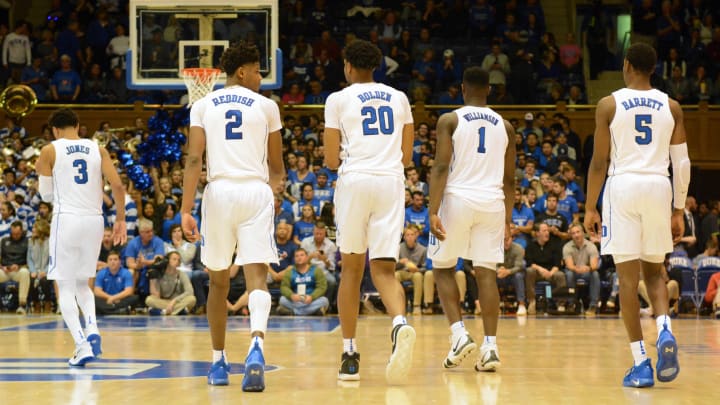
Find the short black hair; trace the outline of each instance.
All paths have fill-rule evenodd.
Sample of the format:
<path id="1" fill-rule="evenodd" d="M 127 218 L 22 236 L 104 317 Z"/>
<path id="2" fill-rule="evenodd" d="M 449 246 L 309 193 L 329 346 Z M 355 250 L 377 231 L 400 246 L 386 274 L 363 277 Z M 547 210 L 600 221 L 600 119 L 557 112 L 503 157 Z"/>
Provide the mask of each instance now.
<path id="1" fill-rule="evenodd" d="M 243 41 L 239 41 L 239 42 L 226 49 L 221 56 L 220 63 L 223 71 L 227 74 L 232 75 L 239 68 L 247 64 L 255 63 L 260 61 L 260 54 L 256 45 Z"/>
<path id="2" fill-rule="evenodd" d="M 79 119 L 76 113 L 72 110 L 68 108 L 60 108 L 52 113 L 48 119 L 48 125 L 52 128 L 56 128 L 60 129 L 67 128 L 76 128 L 79 124 Z"/>
<path id="3" fill-rule="evenodd" d="M 24 226 L 22 221 L 18 220 L 11 222 L 11 228 L 18 228 L 18 227 L 22 229 Z"/>
<path id="4" fill-rule="evenodd" d="M 364 70 L 373 70 L 380 66 L 383 56 L 379 48 L 369 41 L 356 39 L 344 48 L 344 58 L 353 68 Z"/>
<path id="5" fill-rule="evenodd" d="M 487 87 L 489 84 L 489 76 L 488 72 L 484 70 L 477 66 L 468 67 L 464 72 L 463 77 L 463 85 L 479 88 Z"/>
<path id="6" fill-rule="evenodd" d="M 646 43 L 639 42 L 630 46 L 627 51 L 625 58 L 632 67 L 636 70 L 649 76 L 655 69 L 657 61 L 657 54 L 654 48 Z"/>

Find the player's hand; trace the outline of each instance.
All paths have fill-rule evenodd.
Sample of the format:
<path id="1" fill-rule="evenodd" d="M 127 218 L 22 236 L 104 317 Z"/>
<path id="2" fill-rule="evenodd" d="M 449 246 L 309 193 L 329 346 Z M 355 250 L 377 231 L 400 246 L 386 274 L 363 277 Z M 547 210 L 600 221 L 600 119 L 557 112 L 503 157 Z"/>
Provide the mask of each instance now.
<path id="1" fill-rule="evenodd" d="M 444 227 L 443 226 L 441 220 L 437 214 L 430 215 L 430 231 L 439 241 L 444 241 L 446 236 Z"/>
<path id="2" fill-rule="evenodd" d="M 585 229 L 591 236 L 600 235 L 601 223 L 600 215 L 596 209 L 592 208 L 587 208 L 585 214 L 584 225 Z"/>
<path id="3" fill-rule="evenodd" d="M 127 236 L 126 221 L 116 221 L 113 226 L 113 232 L 112 236 L 114 245 L 118 246 L 119 245 L 124 245 L 127 240 Z"/>
<path id="4" fill-rule="evenodd" d="M 192 215 L 188 213 L 183 213 L 181 219 L 183 232 L 187 240 L 194 243 L 200 240 L 200 234 L 197 225 L 196 221 Z"/>
<path id="5" fill-rule="evenodd" d="M 675 209 L 671 217 L 671 227 L 672 235 L 674 239 L 679 239 L 683 237 L 685 229 L 684 228 L 684 214 L 683 210 L 679 210 Z"/>

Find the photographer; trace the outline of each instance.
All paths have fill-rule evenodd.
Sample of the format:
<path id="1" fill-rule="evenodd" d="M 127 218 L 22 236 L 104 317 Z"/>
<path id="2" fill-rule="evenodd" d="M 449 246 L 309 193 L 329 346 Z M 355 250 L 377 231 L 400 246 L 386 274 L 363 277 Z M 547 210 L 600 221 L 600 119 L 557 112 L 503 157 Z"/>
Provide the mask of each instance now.
<path id="1" fill-rule="evenodd" d="M 149 267 L 148 272 L 148 276 L 150 279 L 150 293 L 145 302 L 152 312 L 153 308 L 164 315 L 177 315 L 183 312 L 187 313 L 190 309 L 194 307 L 196 300 L 190 280 L 186 274 L 178 270 L 180 263 L 180 255 L 176 252 L 169 252 L 164 260 L 157 262 Z"/>

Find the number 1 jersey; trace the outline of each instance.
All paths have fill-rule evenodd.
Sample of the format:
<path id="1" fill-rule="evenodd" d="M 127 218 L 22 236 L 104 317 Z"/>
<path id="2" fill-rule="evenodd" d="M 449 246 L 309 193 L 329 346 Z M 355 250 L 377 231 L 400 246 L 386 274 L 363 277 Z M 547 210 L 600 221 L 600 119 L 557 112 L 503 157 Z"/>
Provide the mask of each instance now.
<path id="1" fill-rule="evenodd" d="M 403 176 L 402 151 L 402 137 L 403 129 L 406 124 L 414 124 L 409 102 L 405 94 L 387 85 L 372 82 L 354 84 L 329 96 L 325 106 L 325 127 L 340 130 L 342 151 L 340 157 L 343 161 L 339 171 L 340 174 L 351 172 L 379 175 Z"/>
<path id="2" fill-rule="evenodd" d="M 614 117 L 610 125 L 611 144 L 610 163 L 608 169 L 608 176 L 618 175 L 626 173 L 668 175 L 669 159 L 669 147 L 675 124 L 669 105 L 667 94 L 655 89 L 644 91 L 623 88 L 612 93 L 616 104 Z"/>
<path id="3" fill-rule="evenodd" d="M 98 145 L 90 139 L 69 139 L 61 138 L 52 142 L 55 152 L 55 160 L 52 171 L 53 185 L 53 214 L 102 215 L 103 191 L 102 160 Z"/>
<path id="4" fill-rule="evenodd" d="M 231 86 L 211 92 L 192 105 L 190 116 L 190 126 L 204 128 L 206 138 L 207 168 L 208 182 L 222 178 L 244 180 L 256 179 L 267 183 L 269 177 L 267 160 L 268 138 L 269 134 L 282 128 L 278 106 L 275 102 L 251 90 L 241 86 Z"/>

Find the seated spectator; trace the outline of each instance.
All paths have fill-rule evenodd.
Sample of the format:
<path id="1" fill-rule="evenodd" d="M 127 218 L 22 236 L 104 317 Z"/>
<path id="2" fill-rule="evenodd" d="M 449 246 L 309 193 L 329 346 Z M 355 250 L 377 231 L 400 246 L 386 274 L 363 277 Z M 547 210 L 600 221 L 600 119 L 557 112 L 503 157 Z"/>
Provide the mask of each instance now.
<path id="1" fill-rule="evenodd" d="M 427 196 L 429 192 L 429 188 L 427 183 L 420 181 L 418 172 L 417 168 L 413 167 L 409 167 L 405 169 L 406 183 L 406 187 L 412 192 L 416 191 L 421 192 L 423 196 Z"/>
<path id="2" fill-rule="evenodd" d="M 325 296 L 327 288 L 327 283 L 323 269 L 309 263 L 309 257 L 307 252 L 304 248 L 300 248 L 295 251 L 294 259 L 295 264 L 286 271 L 281 283 L 281 296 L 277 311 L 279 315 L 324 315 L 329 306 L 329 301 Z"/>
<path id="3" fill-rule="evenodd" d="M 571 85 L 566 98 L 566 103 L 569 105 L 583 105 L 587 104 L 587 99 L 583 93 L 580 87 L 576 85 Z"/>
<path id="4" fill-rule="evenodd" d="M 581 186 L 576 182 L 576 170 L 572 165 L 568 164 L 564 164 L 560 170 L 562 177 L 566 182 L 566 191 L 567 195 L 573 197 L 578 204 L 579 208 L 582 208 L 586 198 L 583 191 Z"/>
<path id="5" fill-rule="evenodd" d="M 570 237 L 568 231 L 568 222 L 566 218 L 557 211 L 558 201 L 558 196 L 553 192 L 544 195 L 546 210 L 542 213 L 536 215 L 536 222 L 538 225 L 542 223 L 548 225 L 550 236 L 550 242 L 562 246 Z"/>
<path id="6" fill-rule="evenodd" d="M 108 266 L 107 261 L 107 257 L 110 252 L 114 250 L 114 245 L 112 237 L 113 232 L 112 228 L 106 227 L 104 230 L 102 242 L 101 243 L 101 247 L 96 267 L 98 271 Z"/>
<path id="7" fill-rule="evenodd" d="M 399 282 L 408 281 L 412 281 L 413 289 L 413 315 L 420 315 L 421 311 L 423 288 L 423 274 L 425 267 L 426 248 L 418 244 L 417 240 L 419 232 L 416 226 L 410 225 L 404 230 L 404 239 L 400 244 L 399 259 L 396 265 L 395 277 Z M 429 312 L 432 313 L 431 307 Z"/>
<path id="8" fill-rule="evenodd" d="M 281 223 L 276 226 L 275 239 L 279 260 L 278 264 L 270 264 L 268 283 L 270 284 L 281 281 L 285 270 L 292 265 L 292 261 L 294 258 L 294 252 L 298 249 L 298 245 L 291 238 L 291 226 L 285 223 Z"/>
<path id="9" fill-rule="evenodd" d="M 568 138 L 565 132 L 559 131 L 556 138 L 556 143 L 553 148 L 553 154 L 555 155 L 559 162 L 567 161 L 573 164 L 577 163 L 577 154 L 576 149 L 568 144 Z"/>
<path id="10" fill-rule="evenodd" d="M 528 133 L 525 141 L 524 153 L 526 154 L 526 161 L 528 164 L 531 160 L 534 164 L 532 169 L 536 169 L 537 162 L 540 160 L 542 153 L 541 148 L 539 145 L 539 140 L 537 134 L 533 132 Z M 526 185 L 522 187 L 527 187 Z"/>
<path id="11" fill-rule="evenodd" d="M 276 194 L 274 198 L 274 215 L 275 213 L 274 225 L 276 226 L 280 223 L 284 223 L 288 224 L 292 226 L 295 222 L 294 218 L 294 214 L 290 211 L 286 210 L 283 206 L 284 199 L 281 194 Z"/>
<path id="12" fill-rule="evenodd" d="M 462 63 L 455 58 L 455 52 L 451 49 L 445 49 L 443 53 L 443 59 L 438 68 L 438 79 L 440 88 L 446 88 L 453 84 L 456 84 L 462 81 L 462 71 L 463 73 Z"/>
<path id="13" fill-rule="evenodd" d="M 315 217 L 319 216 L 322 204 L 319 199 L 315 198 L 314 194 L 313 183 L 311 182 L 307 182 L 302 184 L 302 197 L 298 201 L 293 204 L 293 212 L 295 216 L 295 220 L 298 221 L 301 219 L 302 213 L 302 208 L 307 205 L 313 208 L 313 214 Z M 313 181 L 315 179 L 315 175 L 311 173 Z M 307 179 L 311 176 L 307 176 L 306 179 Z"/>
<path id="14" fill-rule="evenodd" d="M 566 277 L 560 270 L 562 259 L 562 254 L 559 246 L 553 243 L 549 243 L 549 227 L 545 223 L 537 225 L 536 238 L 529 243 L 526 252 L 526 292 L 528 300 L 528 315 L 536 315 L 535 285 L 538 278 L 542 281 L 549 281 L 553 288 L 561 288 L 566 286 Z"/>
<path id="15" fill-rule="evenodd" d="M 521 316 L 528 315 L 525 302 L 525 279 L 526 277 L 524 259 L 525 251 L 519 244 L 513 242 L 511 235 L 506 235 L 504 239 L 504 262 L 498 264 L 496 270 L 498 287 L 502 288 L 506 288 L 510 286 L 514 287 L 516 300 L 518 307 L 516 315 Z M 476 301 L 476 308 L 479 308 L 479 301 Z"/>
<path id="16" fill-rule="evenodd" d="M 329 94 L 327 91 L 323 90 L 321 83 L 317 80 L 310 80 L 309 85 L 310 90 L 305 96 L 304 104 L 314 104 L 321 105 L 325 104 L 325 102 Z"/>
<path id="17" fill-rule="evenodd" d="M 409 90 L 412 94 L 417 88 L 428 94 L 435 88 L 435 84 L 438 76 L 438 70 L 437 65 L 434 59 L 434 52 L 432 48 L 425 50 L 422 55 L 422 58 L 417 60 L 416 61 L 411 72 L 412 79 L 410 85 Z"/>
<path id="18" fill-rule="evenodd" d="M 709 101 L 714 91 L 714 84 L 711 78 L 707 76 L 706 67 L 701 65 L 696 68 L 696 75 L 691 81 L 690 85 L 692 102 Z"/>
<path id="19" fill-rule="evenodd" d="M 108 254 L 107 260 L 108 266 L 100 270 L 95 277 L 94 290 L 96 311 L 98 315 L 129 314 L 131 310 L 137 306 L 139 299 L 134 293 L 133 276 L 126 268 L 122 267 L 119 252 L 113 251 Z"/>
<path id="20" fill-rule="evenodd" d="M 681 104 L 686 104 L 690 96 L 691 91 L 690 84 L 687 79 L 683 76 L 681 67 L 676 65 L 672 69 L 671 76 L 667 82 L 668 95 L 676 100 Z"/>
<path id="21" fill-rule="evenodd" d="M 327 57 L 331 60 L 340 60 L 341 52 L 340 47 L 337 42 L 332 36 L 329 30 L 324 30 L 321 34 L 319 39 L 313 43 L 313 56 L 315 60 L 320 59 L 320 56 L 323 51 L 327 52 Z"/>
<path id="22" fill-rule="evenodd" d="M 562 249 L 563 259 L 565 263 L 565 275 L 568 288 L 575 288 L 577 279 L 582 279 L 589 283 L 590 293 L 590 303 L 585 313 L 586 316 L 595 316 L 598 306 L 600 287 L 600 277 L 598 272 L 599 264 L 599 253 L 597 247 L 584 237 L 584 231 L 582 225 L 578 224 L 573 224 L 570 228 L 569 233 L 572 240 L 566 243 Z"/>
<path id="23" fill-rule="evenodd" d="M 491 87 L 491 92 L 488 98 L 488 104 L 493 105 L 511 105 L 515 103 L 512 95 L 507 92 L 507 88 L 505 84 L 499 84 Z"/>
<path id="24" fill-rule="evenodd" d="M 0 241 L 0 284 L 10 280 L 18 282 L 19 286 L 18 291 L 18 299 L 19 305 L 16 312 L 24 315 L 26 312 L 27 300 L 30 287 L 30 274 L 27 261 L 28 253 L 28 241 L 24 231 L 22 222 L 18 221 L 14 221 L 11 225 L 9 235 L 4 237 Z"/>
<path id="25" fill-rule="evenodd" d="M 389 50 L 400 37 L 403 28 L 397 23 L 397 17 L 393 11 L 388 11 L 385 15 L 383 22 L 375 26 L 374 31 L 378 33 L 379 47 L 385 55 L 389 53 Z"/>
<path id="26" fill-rule="evenodd" d="M 42 311 L 47 312 L 51 312 L 52 296 L 53 290 L 53 282 L 47 279 L 47 275 L 49 266 L 49 245 L 50 225 L 45 219 L 39 219 L 35 224 L 33 228 L 32 235 L 28 243 L 27 265 L 32 282 L 32 300 L 34 303 L 34 309 L 37 314 Z"/>
<path id="27" fill-rule="evenodd" d="M 522 195 L 520 189 L 516 187 L 515 192 L 515 197 L 512 213 L 512 219 L 511 234 L 513 237 L 513 242 L 517 243 L 524 249 L 526 248 L 533 229 L 535 217 L 532 210 L 525 205 L 522 200 Z"/>
<path id="28" fill-rule="evenodd" d="M 51 97 L 53 101 L 62 101 L 66 102 L 71 101 L 77 101 L 80 94 L 82 81 L 77 72 L 72 69 L 72 58 L 68 55 L 62 55 L 60 59 L 61 65 L 61 69 L 55 72 L 51 80 L 50 84 Z"/>
<path id="29" fill-rule="evenodd" d="M 170 233 L 170 242 L 165 244 L 165 254 L 174 251 L 180 253 L 181 261 L 178 268 L 190 276 L 193 270 L 193 263 L 197 247 L 194 243 L 189 242 L 184 239 L 183 232 L 180 224 L 173 224 L 170 228 L 169 235 Z"/>
<path id="30" fill-rule="evenodd" d="M 306 184 L 310 184 L 311 188 L 317 180 L 313 171 L 311 171 L 306 157 L 302 155 L 296 156 L 296 170 L 288 169 L 288 178 L 287 180 L 289 184 L 293 195 L 296 199 L 300 199 L 302 196 L 303 186 Z M 318 205 L 316 215 L 319 215 L 319 207 Z M 298 125 L 296 128 L 299 127 L 302 132 L 302 127 Z M 298 214 L 299 213 L 295 212 L 297 218 Z"/>
<path id="31" fill-rule="evenodd" d="M 548 174 L 553 175 L 557 173 L 559 169 L 559 164 L 553 152 L 553 143 L 549 141 L 543 141 L 542 143 L 540 159 L 538 161 L 539 167 L 543 172 Z"/>
<path id="32" fill-rule="evenodd" d="M 300 246 L 305 250 L 310 260 L 310 264 L 324 271 L 327 284 L 326 296 L 331 302 L 333 300 L 337 284 L 335 273 L 336 269 L 336 257 L 337 247 L 331 240 L 327 238 L 327 226 L 322 222 L 317 222 L 314 227 L 313 236 L 303 239 Z"/>
<path id="33" fill-rule="evenodd" d="M 329 185 L 328 179 L 329 179 L 327 171 L 323 169 L 321 169 L 316 176 L 317 181 L 316 181 L 314 189 L 314 195 L 321 203 L 323 206 L 325 203 L 332 202 L 334 197 L 334 189 L 330 183 Z"/>
<path id="34" fill-rule="evenodd" d="M 125 266 L 133 275 L 136 287 L 139 295 L 146 295 L 149 290 L 149 286 L 146 274 L 147 266 L 153 264 L 155 259 L 164 257 L 164 244 L 161 238 L 154 235 L 153 226 L 152 222 L 146 219 L 138 220 L 138 224 L 139 237 L 131 239 L 124 250 Z"/>
<path id="35" fill-rule="evenodd" d="M 685 61 L 680 58 L 677 48 L 674 47 L 669 50 L 668 58 L 663 62 L 662 73 L 662 78 L 667 81 L 671 79 L 673 70 L 676 66 L 680 68 L 681 77 L 687 77 L 687 65 Z"/>
<path id="36" fill-rule="evenodd" d="M 529 133 L 535 133 L 539 139 L 543 136 L 542 130 L 534 125 L 535 119 L 534 115 L 530 111 L 524 115 L 524 126 L 519 129 L 523 137 L 523 140 L 526 139 Z"/>
<path id="37" fill-rule="evenodd" d="M 291 105 L 294 104 L 302 104 L 304 101 L 304 96 L 298 83 L 292 83 L 288 91 L 282 95 L 282 103 Z"/>
<path id="38" fill-rule="evenodd" d="M 559 49 L 559 59 L 564 69 L 568 72 L 579 72 L 581 68 L 580 64 L 582 55 L 582 51 L 577 43 L 573 32 L 568 32 L 566 36 L 566 42 Z"/>
<path id="39" fill-rule="evenodd" d="M 108 103 L 128 103 L 129 91 L 126 84 L 125 73 L 120 67 L 116 67 L 111 70 L 111 75 L 107 82 Z"/>
<path id="40" fill-rule="evenodd" d="M 419 230 L 418 242 L 423 246 L 427 246 L 428 242 L 430 225 L 429 222 L 429 213 L 428 209 L 425 205 L 425 199 L 423 193 L 419 191 L 412 191 L 412 203 L 410 207 L 406 208 L 405 213 L 405 227 L 411 224 L 415 225 Z"/>
<path id="41" fill-rule="evenodd" d="M 669 301 L 669 309 L 671 317 L 678 314 L 678 306 L 680 295 L 680 288 L 678 282 L 669 278 L 666 268 L 663 266 L 661 270 L 661 276 L 665 283 L 667 289 L 667 293 Z M 662 315 L 660 314 L 655 314 L 647 289 L 647 287 L 642 277 L 642 272 L 640 272 L 641 278 L 638 284 L 638 293 L 648 305 L 648 308 L 640 308 L 640 315 L 648 317 Z"/>
<path id="42" fill-rule="evenodd" d="M 316 221 L 316 217 L 313 209 L 311 205 L 307 204 L 301 208 L 301 218 L 295 221 L 293 228 L 293 241 L 299 245 L 303 239 L 312 236 L 314 227 Z"/>
<path id="43" fill-rule="evenodd" d="M 564 216 L 567 219 L 568 223 L 579 223 L 579 210 L 576 198 L 567 194 L 567 181 L 562 177 L 557 177 L 554 181 L 553 190 L 558 197 L 558 212 Z"/>
<path id="44" fill-rule="evenodd" d="M 100 66 L 96 63 L 92 64 L 86 76 L 83 81 L 82 96 L 83 101 L 91 103 L 96 103 L 105 102 L 108 97 L 106 91 L 107 85 Z"/>
<path id="45" fill-rule="evenodd" d="M 166 268 L 159 278 L 154 278 L 150 280 L 150 295 L 146 298 L 145 303 L 151 309 L 151 314 L 176 315 L 183 313 L 188 313 L 196 305 L 196 300 L 191 282 L 187 275 L 183 272 L 179 271 L 178 267 L 180 264 L 180 254 L 176 252 L 171 252 L 166 256 L 167 260 Z"/>

